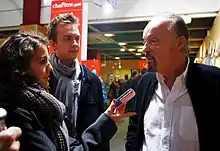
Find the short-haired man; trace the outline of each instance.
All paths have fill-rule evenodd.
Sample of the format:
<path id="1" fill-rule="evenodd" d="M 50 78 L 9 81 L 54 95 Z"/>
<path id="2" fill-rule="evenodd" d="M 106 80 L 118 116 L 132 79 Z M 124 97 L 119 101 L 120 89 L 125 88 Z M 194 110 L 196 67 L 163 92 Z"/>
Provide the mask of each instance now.
<path id="1" fill-rule="evenodd" d="M 136 116 L 130 118 L 130 122 L 128 130 L 126 146 L 126 151 L 206 151 L 217 150 L 213 148 L 219 148 L 219 138 L 214 136 L 219 136 L 220 132 L 220 115 L 219 111 L 220 91 L 220 69 L 215 67 L 193 63 L 186 55 L 188 40 L 188 32 L 187 27 L 184 21 L 180 16 L 173 14 L 155 18 L 148 23 L 143 32 L 144 46 L 144 51 L 146 54 L 146 58 L 155 68 L 157 72 L 146 73 L 141 79 L 137 88 L 135 106 Z"/>
<path id="2" fill-rule="evenodd" d="M 80 64 L 77 58 L 80 46 L 80 33 L 78 27 L 78 19 L 71 14 L 63 14 L 56 17 L 52 20 L 48 26 L 48 37 L 53 48 L 55 52 L 50 55 L 50 62 L 53 68 L 53 71 L 50 78 L 50 83 L 51 93 L 58 99 L 65 104 L 67 111 L 67 117 L 66 121 L 67 127 L 71 136 L 81 141 L 81 136 L 85 129 L 89 126 L 96 121 L 96 120 L 104 111 L 103 95 L 102 92 L 101 83 L 98 77 L 90 71 L 85 66 Z M 109 144 L 106 144 L 103 150 L 109 150 Z"/>

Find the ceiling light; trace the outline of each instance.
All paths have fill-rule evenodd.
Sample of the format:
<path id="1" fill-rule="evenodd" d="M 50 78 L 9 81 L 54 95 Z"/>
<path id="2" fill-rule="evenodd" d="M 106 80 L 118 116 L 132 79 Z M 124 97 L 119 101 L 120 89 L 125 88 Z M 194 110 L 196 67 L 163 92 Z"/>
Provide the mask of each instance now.
<path id="1" fill-rule="evenodd" d="M 142 46 L 138 46 L 135 48 L 140 49 L 144 49 L 144 48 L 143 44 Z"/>
<path id="2" fill-rule="evenodd" d="M 127 44 L 124 42 L 121 42 L 117 43 L 121 46 L 123 46 Z"/>
<path id="3" fill-rule="evenodd" d="M 141 56 L 141 53 L 136 53 L 137 56 Z"/>
<path id="4" fill-rule="evenodd" d="M 131 48 L 127 50 L 131 51 L 129 52 L 135 51 L 135 49 Z"/>
<path id="5" fill-rule="evenodd" d="M 141 57 L 141 59 L 146 59 L 146 57 Z"/>
<path id="6" fill-rule="evenodd" d="M 109 37 L 113 37 L 115 35 L 111 33 L 105 33 L 104 36 Z"/>
<path id="7" fill-rule="evenodd" d="M 127 51 L 123 48 L 121 48 L 120 51 L 122 52 Z"/>
<path id="8" fill-rule="evenodd" d="M 137 52 L 143 52 L 143 49 L 138 49 Z"/>
<path id="9" fill-rule="evenodd" d="M 115 57 L 116 60 L 119 60 L 121 58 L 119 57 Z"/>

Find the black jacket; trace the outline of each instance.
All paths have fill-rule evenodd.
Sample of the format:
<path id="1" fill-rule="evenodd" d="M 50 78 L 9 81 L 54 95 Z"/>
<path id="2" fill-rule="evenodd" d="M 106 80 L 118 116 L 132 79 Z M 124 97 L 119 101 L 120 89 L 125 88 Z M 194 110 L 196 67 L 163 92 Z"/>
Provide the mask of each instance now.
<path id="1" fill-rule="evenodd" d="M 189 95 L 191 99 L 196 118 L 198 129 L 199 140 L 200 146 L 200 151 L 206 151 L 217 150 L 213 148 L 218 148 L 219 151 L 219 144 L 218 144 L 220 140 L 218 136 L 220 135 L 220 114 L 219 110 L 220 94 L 220 69 L 218 68 L 200 64 L 190 63 L 187 74 L 186 86 L 188 90 Z M 142 148 L 144 137 L 144 125 L 143 123 L 144 115 L 148 107 L 153 96 L 157 85 L 157 81 L 155 73 L 146 73 L 141 79 L 137 88 L 137 92 L 135 104 L 135 109 L 134 109 L 137 113 L 137 115 L 130 118 L 127 136 L 126 151 L 138 151 Z"/>
<path id="2" fill-rule="evenodd" d="M 16 126 L 20 127 L 22 131 L 22 135 L 19 139 L 20 143 L 20 151 L 60 151 L 60 146 L 57 145 L 59 140 L 54 136 L 59 129 L 54 127 L 54 125 L 43 126 L 41 122 L 33 111 L 29 111 L 18 107 L 10 106 L 4 106 L 8 113 L 6 121 L 7 126 Z M 108 142 L 115 133 L 117 129 L 116 125 L 110 117 L 103 113 L 97 120 L 94 124 L 89 127 L 82 135 L 82 145 L 76 140 L 70 137 L 69 138 L 69 143 L 65 142 L 65 145 L 69 145 L 69 151 L 102 151 L 102 146 Z M 58 121 L 56 122 L 60 123 L 63 121 Z"/>
<path id="3" fill-rule="evenodd" d="M 81 140 L 81 136 L 85 129 L 89 127 L 92 123 L 94 123 L 99 116 L 104 112 L 104 104 L 101 83 L 98 77 L 93 73 L 86 67 L 84 65 L 80 65 L 81 69 L 81 75 L 79 76 L 79 80 L 81 80 L 81 87 L 80 96 L 78 102 L 78 112 L 76 131 L 77 135 L 76 137 L 80 142 Z M 58 81 L 52 73 L 51 72 L 50 81 L 50 92 L 53 96 L 55 94 L 57 83 Z M 71 130 L 71 127 L 68 127 L 68 124 L 67 126 L 68 130 Z"/>

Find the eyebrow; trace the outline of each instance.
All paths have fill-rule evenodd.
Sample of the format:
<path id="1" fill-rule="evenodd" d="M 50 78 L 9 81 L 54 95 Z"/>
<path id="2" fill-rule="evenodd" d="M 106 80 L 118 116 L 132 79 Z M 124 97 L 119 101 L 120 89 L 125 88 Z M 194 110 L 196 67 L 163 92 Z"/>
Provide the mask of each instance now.
<path id="1" fill-rule="evenodd" d="M 156 37 L 152 35 L 149 35 L 147 39 L 154 38 Z M 146 38 L 146 34 L 143 39 L 143 43 L 147 42 L 146 41 L 145 38 L 146 40 L 145 36 Z"/>
<path id="2" fill-rule="evenodd" d="M 49 57 L 45 56 L 43 56 L 39 58 L 40 60 L 43 59 L 47 59 Z"/>

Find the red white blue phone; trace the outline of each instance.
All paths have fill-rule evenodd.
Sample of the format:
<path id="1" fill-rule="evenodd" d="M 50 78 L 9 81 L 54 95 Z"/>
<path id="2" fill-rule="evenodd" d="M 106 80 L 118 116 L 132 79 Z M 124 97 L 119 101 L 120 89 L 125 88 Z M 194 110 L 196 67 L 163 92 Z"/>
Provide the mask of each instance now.
<path id="1" fill-rule="evenodd" d="M 118 98 L 117 98 L 115 106 L 115 109 L 119 108 L 122 104 L 126 103 L 134 97 L 136 93 L 135 92 L 131 87 L 130 89 L 129 89 Z"/>

